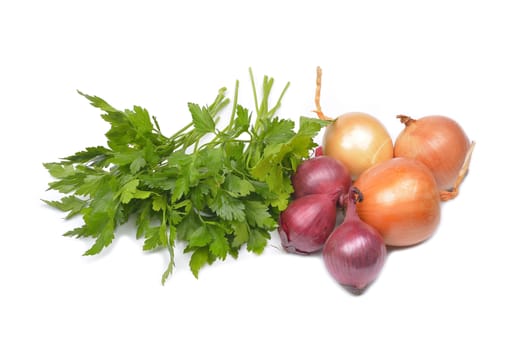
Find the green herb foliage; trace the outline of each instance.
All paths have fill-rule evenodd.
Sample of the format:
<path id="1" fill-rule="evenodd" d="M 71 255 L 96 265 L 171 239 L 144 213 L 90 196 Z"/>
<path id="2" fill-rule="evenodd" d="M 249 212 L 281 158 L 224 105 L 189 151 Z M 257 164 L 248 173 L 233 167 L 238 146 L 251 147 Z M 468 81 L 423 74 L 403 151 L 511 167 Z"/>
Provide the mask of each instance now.
<path id="1" fill-rule="evenodd" d="M 162 277 L 163 284 L 174 269 L 174 244 L 184 244 L 184 253 L 191 254 L 189 267 L 196 278 L 202 266 L 230 256 L 236 257 L 243 246 L 249 251 L 259 254 L 263 252 L 272 231 L 276 229 L 279 213 L 287 207 L 292 191 L 291 174 L 316 145 L 314 139 L 326 122 L 301 116 L 297 132 L 293 120 L 278 118 L 276 114 L 288 85 L 286 85 L 274 106 L 270 107 L 270 95 L 274 80 L 265 76 L 262 85 L 262 95 L 259 101 L 251 69 L 250 76 L 255 105 L 255 114 L 237 103 L 239 83 L 237 81 L 229 121 L 225 127 L 219 128 L 219 113 L 231 105 L 224 88 L 220 89 L 216 98 L 210 105 L 187 104 L 192 121 L 169 138 L 163 134 L 155 117 L 151 116 L 146 109 L 136 106 L 131 109 L 118 110 L 99 97 L 79 93 L 104 113 L 101 117 L 111 125 L 106 134 L 107 146 L 89 147 L 72 155 L 44 165 L 54 179 L 48 187 L 64 195 L 57 201 L 43 200 L 49 205 L 67 213 L 66 219 L 81 215 L 84 224 L 64 234 L 78 238 L 90 237 L 95 242 L 84 254 L 93 256 L 112 243 L 116 228 L 131 219 L 136 221 L 136 238 L 143 241 L 143 249 L 147 251 L 165 249 L 169 252 L 170 262 Z"/>

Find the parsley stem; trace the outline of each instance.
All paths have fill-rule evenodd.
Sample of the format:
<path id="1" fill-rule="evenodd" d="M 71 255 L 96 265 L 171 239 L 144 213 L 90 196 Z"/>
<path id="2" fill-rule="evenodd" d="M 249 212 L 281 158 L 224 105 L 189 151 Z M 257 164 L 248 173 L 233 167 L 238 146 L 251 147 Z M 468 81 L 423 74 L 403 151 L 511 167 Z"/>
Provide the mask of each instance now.
<path id="1" fill-rule="evenodd" d="M 193 126 L 193 122 L 191 122 L 179 130 L 168 139 L 171 141 L 176 139 L 182 135 L 182 136 L 186 136 L 181 134 L 183 134 L 191 127 Z"/>
<path id="2" fill-rule="evenodd" d="M 222 145 L 230 143 L 243 143 L 248 144 L 251 142 L 250 140 L 224 139 L 221 138 L 222 134 L 220 132 L 214 139 L 200 146 L 199 150 L 202 150 L 208 148 L 212 148 L 216 146 Z"/>
<path id="3" fill-rule="evenodd" d="M 255 81 L 251 67 L 250 66 L 249 71 L 250 79 L 252 87 L 253 97 L 254 95 L 254 101 L 256 114 L 258 117 L 260 113 L 259 108 L 256 89 L 255 82 Z"/>
<path id="4" fill-rule="evenodd" d="M 283 99 L 284 95 L 289 87 L 290 86 L 290 82 L 288 82 L 285 86 L 280 95 L 275 105 L 269 112 L 269 117 L 273 117 L 278 109 L 280 108 L 282 99 Z"/>
<path id="5" fill-rule="evenodd" d="M 238 101 L 239 81 L 237 80 L 235 85 L 234 98 L 232 108 L 229 125 L 228 124 L 228 129 L 232 129 L 231 128 L 234 124 Z"/>

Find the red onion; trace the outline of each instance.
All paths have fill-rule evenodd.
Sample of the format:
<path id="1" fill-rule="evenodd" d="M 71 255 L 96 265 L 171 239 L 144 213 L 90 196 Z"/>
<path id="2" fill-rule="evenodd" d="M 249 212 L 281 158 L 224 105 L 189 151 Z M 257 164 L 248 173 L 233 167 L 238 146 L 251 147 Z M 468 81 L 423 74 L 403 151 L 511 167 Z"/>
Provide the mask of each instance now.
<path id="1" fill-rule="evenodd" d="M 351 185 L 351 178 L 342 163 L 334 158 L 321 155 L 306 160 L 299 165 L 292 177 L 292 182 L 295 192 L 294 194 L 296 198 L 310 194 L 333 193 L 337 191 L 341 193 L 346 193 Z"/>
<path id="2" fill-rule="evenodd" d="M 292 253 L 307 254 L 321 250 L 326 240 L 334 228 L 336 223 L 336 201 L 338 196 L 331 194 L 311 194 L 293 200 L 286 209 L 280 214 L 278 230 L 283 248 L 287 251 Z"/>
<path id="3" fill-rule="evenodd" d="M 336 228 L 326 241 L 323 250 L 323 259 L 328 270 L 334 279 L 343 285 L 348 286 L 356 292 L 360 292 L 377 278 L 386 260 L 386 246 L 381 235 L 371 226 L 362 221 L 357 215 L 355 201 L 358 200 L 355 195 L 351 195 L 347 197 L 347 206 L 344 222 Z M 358 193 L 356 189 L 352 189 L 353 194 Z"/>

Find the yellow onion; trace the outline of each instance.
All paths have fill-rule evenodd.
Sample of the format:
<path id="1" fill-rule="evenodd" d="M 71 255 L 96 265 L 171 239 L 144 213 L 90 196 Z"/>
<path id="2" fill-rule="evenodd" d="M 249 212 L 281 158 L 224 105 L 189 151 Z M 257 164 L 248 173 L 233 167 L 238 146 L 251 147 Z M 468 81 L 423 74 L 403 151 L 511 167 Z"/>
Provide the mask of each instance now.
<path id="1" fill-rule="evenodd" d="M 414 119 L 400 114 L 398 117 L 406 127 L 398 136 L 395 142 L 394 151 L 394 157 L 405 157 L 417 159 L 428 167 L 435 177 L 438 188 L 444 192 L 442 196 L 444 200 L 452 199 L 457 195 L 458 187 L 468 169 L 468 165 L 474 144 L 470 142 L 468 136 L 457 122 L 450 118 L 438 115 L 428 116 L 418 119 Z"/>
<path id="2" fill-rule="evenodd" d="M 323 151 L 325 155 L 332 157 L 340 161 L 345 166 L 353 180 L 357 179 L 362 172 L 374 165 L 393 157 L 393 142 L 388 132 L 382 123 L 377 119 L 369 114 L 358 112 L 352 112 L 341 115 L 325 128 L 323 140 Z"/>
<path id="3" fill-rule="evenodd" d="M 362 201 L 356 204 L 359 217 L 365 222 L 378 230 L 383 237 L 386 244 L 390 246 L 407 246 L 419 243 L 429 238 L 435 232 L 440 220 L 440 193 L 433 175 L 427 167 L 417 160 L 408 158 L 393 158 L 368 169 L 357 180 L 354 185 L 362 193 Z"/>

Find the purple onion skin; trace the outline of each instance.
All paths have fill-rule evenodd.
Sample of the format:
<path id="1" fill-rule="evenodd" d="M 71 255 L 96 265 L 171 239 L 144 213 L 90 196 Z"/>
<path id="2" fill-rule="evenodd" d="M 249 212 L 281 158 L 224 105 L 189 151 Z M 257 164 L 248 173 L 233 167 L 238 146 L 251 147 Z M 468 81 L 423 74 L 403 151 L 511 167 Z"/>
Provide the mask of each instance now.
<path id="1" fill-rule="evenodd" d="M 292 177 L 292 184 L 294 188 L 294 196 L 297 198 L 310 194 L 332 193 L 336 191 L 340 191 L 340 193 L 347 193 L 352 181 L 350 176 L 341 162 L 333 158 L 322 155 L 303 161 L 298 167 Z"/>
<path id="2" fill-rule="evenodd" d="M 351 198 L 349 202 L 343 223 L 336 228 L 326 241 L 323 250 L 323 259 L 328 270 L 334 279 L 341 284 L 349 287 L 353 290 L 358 293 L 364 289 L 376 279 L 383 268 L 386 258 L 387 253 L 386 246 L 382 237 L 373 227 L 360 220 L 355 210 L 355 204 Z"/>
<path id="3" fill-rule="evenodd" d="M 336 207 L 336 196 L 332 194 L 311 194 L 293 200 L 285 210 L 280 214 L 278 230 L 283 248 L 288 252 L 300 254 L 310 254 L 321 250 L 326 240 L 335 227 L 337 210 Z"/>

